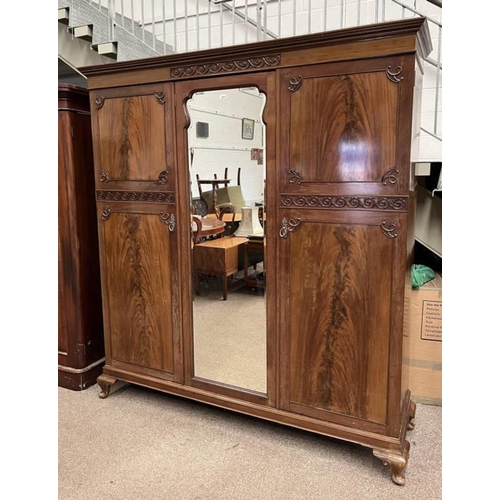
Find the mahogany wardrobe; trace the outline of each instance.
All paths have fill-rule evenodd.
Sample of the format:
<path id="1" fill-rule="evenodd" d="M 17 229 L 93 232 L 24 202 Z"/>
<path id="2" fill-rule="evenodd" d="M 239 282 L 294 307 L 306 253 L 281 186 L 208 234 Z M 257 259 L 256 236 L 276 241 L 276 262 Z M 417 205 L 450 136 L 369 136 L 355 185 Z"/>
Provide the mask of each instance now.
<path id="1" fill-rule="evenodd" d="M 414 241 L 415 183 L 413 162 L 419 139 L 418 113 L 422 75 L 422 60 L 432 49 L 426 19 L 421 17 L 308 35 L 84 68 L 90 95 L 106 361 L 98 382 L 104 399 L 117 379 L 372 448 L 375 456 L 390 466 L 393 481 L 402 486 L 410 448 L 406 433 L 413 428 L 416 407 L 410 397 L 407 372 L 407 306 Z M 218 294 L 195 293 L 192 247 L 200 244 L 208 259 L 227 266 L 233 248 L 247 249 L 253 238 L 228 235 L 193 245 L 193 188 L 195 169 L 203 163 L 194 156 L 194 118 L 208 100 L 226 106 L 216 119 L 228 118 L 224 135 L 242 134 L 239 118 L 228 111 L 228 100 L 239 97 L 259 103 L 263 111 L 237 144 L 255 133 L 264 152 L 262 176 L 265 181 L 263 249 L 258 260 L 265 260 L 265 286 L 261 289 L 231 291 L 224 302 Z M 249 187 L 249 176 L 241 171 L 241 189 Z M 253 309 L 245 317 L 240 302 Z M 216 286 L 218 282 L 207 278 L 204 286 Z"/>

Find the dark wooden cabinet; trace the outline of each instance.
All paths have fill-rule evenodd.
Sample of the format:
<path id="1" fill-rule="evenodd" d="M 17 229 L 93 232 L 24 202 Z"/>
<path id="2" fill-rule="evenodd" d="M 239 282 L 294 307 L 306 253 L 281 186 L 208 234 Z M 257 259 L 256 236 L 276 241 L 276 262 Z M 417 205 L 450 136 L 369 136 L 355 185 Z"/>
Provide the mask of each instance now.
<path id="1" fill-rule="evenodd" d="M 81 390 L 95 383 L 104 366 L 104 347 L 98 241 L 96 215 L 92 141 L 88 91 L 80 87 L 61 83 L 58 88 L 58 292 L 58 382 L 60 386 L 75 390 Z"/>
<path id="2" fill-rule="evenodd" d="M 105 372 L 98 380 L 105 398 L 116 380 L 122 380 L 367 446 L 391 468 L 393 482 L 403 485 L 409 450 L 406 431 L 412 428 L 416 410 L 408 389 L 405 362 L 406 297 L 413 249 L 414 185 L 411 150 L 415 135 L 415 76 L 421 73 L 419 60 L 431 50 L 425 18 L 412 19 L 285 39 L 83 69 L 90 87 L 106 346 Z M 197 375 L 195 330 L 191 216 L 188 128 L 192 125 L 187 104 L 196 93 L 239 88 L 255 88 L 267 98 L 263 115 L 266 141 L 265 259 L 266 289 L 266 393 L 217 382 Z"/>

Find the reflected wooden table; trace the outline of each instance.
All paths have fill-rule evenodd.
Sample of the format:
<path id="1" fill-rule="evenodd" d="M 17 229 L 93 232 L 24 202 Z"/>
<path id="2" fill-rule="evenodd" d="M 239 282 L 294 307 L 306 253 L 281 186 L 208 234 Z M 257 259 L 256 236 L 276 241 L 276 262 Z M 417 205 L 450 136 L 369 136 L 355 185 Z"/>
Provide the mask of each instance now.
<path id="1" fill-rule="evenodd" d="M 204 217 L 194 216 L 191 217 L 195 218 L 202 223 L 197 232 L 198 226 L 194 220 L 192 222 L 192 230 L 194 234 L 194 244 L 197 244 L 200 238 L 206 238 L 204 237 L 214 236 L 223 233 L 225 228 L 226 223 L 216 218 L 215 216 L 208 215 Z"/>
<path id="2" fill-rule="evenodd" d="M 206 217 L 201 218 L 202 225 L 201 229 L 198 234 L 198 238 L 216 235 L 224 232 L 225 222 L 220 220 L 215 217 L 206 216 Z"/>
<path id="3" fill-rule="evenodd" d="M 199 294 L 199 275 L 202 274 L 220 276 L 222 280 L 223 290 L 223 300 L 227 300 L 228 291 L 227 278 L 238 271 L 238 247 L 247 243 L 249 239 L 242 237 L 228 236 L 226 237 L 210 240 L 194 245 L 194 270 L 196 275 L 195 290 Z"/>

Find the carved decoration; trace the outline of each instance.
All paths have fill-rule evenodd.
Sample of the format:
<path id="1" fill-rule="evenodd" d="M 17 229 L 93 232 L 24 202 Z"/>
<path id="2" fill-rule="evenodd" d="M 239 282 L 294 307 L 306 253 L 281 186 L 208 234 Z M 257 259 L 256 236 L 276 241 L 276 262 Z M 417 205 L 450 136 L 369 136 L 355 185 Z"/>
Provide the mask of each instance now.
<path id="1" fill-rule="evenodd" d="M 396 231 L 396 224 L 392 223 L 388 225 L 386 221 L 383 221 L 381 225 L 381 229 L 383 234 L 389 238 L 393 239 L 397 237 L 398 235 Z"/>
<path id="2" fill-rule="evenodd" d="M 111 179 L 108 174 L 105 170 L 101 170 L 100 175 L 100 181 L 103 183 L 107 183 L 111 181 L 118 181 L 121 179 Z M 166 184 L 168 180 L 169 171 L 165 170 L 160 172 L 158 179 L 158 183 L 162 184 Z M 120 181 L 125 182 L 133 182 L 136 180 L 127 179 L 123 180 L 123 179 Z"/>
<path id="3" fill-rule="evenodd" d="M 241 59 L 229 61 L 217 62 L 191 66 L 172 68 L 170 72 L 172 78 L 189 77 L 195 75 L 206 75 L 231 72 L 236 71 L 255 69 L 279 66 L 281 62 L 281 58 L 280 55 L 273 55 L 269 56 L 259 57 L 245 59 Z"/>
<path id="4" fill-rule="evenodd" d="M 96 190 L 96 196 L 98 201 L 113 201 L 117 202 L 126 201 L 156 203 L 175 203 L 175 194 L 172 192 L 145 192 L 123 191 L 114 191 Z"/>
<path id="5" fill-rule="evenodd" d="M 164 105 L 166 101 L 165 100 L 165 93 L 162 91 L 156 91 L 154 95 L 158 103 Z"/>
<path id="6" fill-rule="evenodd" d="M 111 210 L 108 206 L 108 208 L 104 208 L 102 211 L 101 219 L 104 221 L 106 221 L 110 218 L 111 214 Z"/>
<path id="7" fill-rule="evenodd" d="M 168 180 L 168 177 L 169 171 L 164 170 L 159 174 L 159 178 L 158 182 L 161 184 L 166 184 Z"/>
<path id="8" fill-rule="evenodd" d="M 392 184 L 396 184 L 398 180 L 398 177 L 400 173 L 400 170 L 396 168 L 392 168 L 384 174 L 381 180 L 381 181 L 383 185 Z"/>
<path id="9" fill-rule="evenodd" d="M 101 95 L 95 98 L 95 108 L 98 110 L 102 108 L 105 102 L 105 97 Z"/>
<path id="10" fill-rule="evenodd" d="M 373 455 L 383 461 L 384 465 L 391 465 L 391 476 L 394 483 L 401 486 L 405 484 L 405 472 L 408 460 L 410 444 L 406 440 L 404 449 L 401 454 L 397 452 L 392 451 L 373 449 Z"/>
<path id="11" fill-rule="evenodd" d="M 310 195 L 281 195 L 281 207 L 300 207 L 324 209 L 351 209 L 374 210 L 384 210 L 407 211 L 407 197 L 390 197 L 350 196 L 332 196 Z"/>
<path id="12" fill-rule="evenodd" d="M 290 174 L 289 183 L 292 184 L 301 184 L 302 180 L 302 176 L 301 175 L 298 171 L 294 170 L 289 170 L 289 176 Z"/>
<path id="13" fill-rule="evenodd" d="M 164 212 L 160 212 L 160 217 L 163 223 L 164 223 L 169 226 L 168 227 L 169 231 L 172 232 L 175 230 L 176 221 L 174 213 L 170 214 Z"/>
<path id="14" fill-rule="evenodd" d="M 109 182 L 109 177 L 106 171 L 102 170 L 101 169 L 100 176 L 100 182 L 105 183 Z"/>
<path id="15" fill-rule="evenodd" d="M 300 75 L 297 77 L 292 78 L 289 82 L 288 90 L 293 93 L 300 89 L 302 85 L 303 81 L 303 77 Z"/>
<path id="16" fill-rule="evenodd" d="M 288 235 L 289 232 L 293 232 L 301 225 L 302 221 L 300 218 L 287 220 L 285 216 L 282 221 L 282 226 L 279 232 L 279 236 L 284 239 L 286 239 Z"/>
<path id="17" fill-rule="evenodd" d="M 404 78 L 403 76 L 399 77 L 399 76 L 402 72 L 402 68 L 401 66 L 397 66 L 394 70 L 393 72 L 390 65 L 386 70 L 386 74 L 390 81 L 394 83 L 400 83 Z"/>

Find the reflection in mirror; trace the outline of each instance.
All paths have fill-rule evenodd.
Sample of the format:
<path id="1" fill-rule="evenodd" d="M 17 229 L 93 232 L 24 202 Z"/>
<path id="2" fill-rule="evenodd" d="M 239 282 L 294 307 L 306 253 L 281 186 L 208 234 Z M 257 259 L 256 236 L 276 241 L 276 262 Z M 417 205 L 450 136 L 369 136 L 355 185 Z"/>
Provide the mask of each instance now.
<path id="1" fill-rule="evenodd" d="M 254 87 L 197 92 L 187 103 L 190 120 L 188 136 L 193 226 L 193 275 L 195 293 L 193 297 L 194 377 L 261 393 L 267 393 L 266 372 L 266 330 L 265 243 L 265 184 L 266 162 L 265 126 L 262 119 L 266 96 Z"/>

